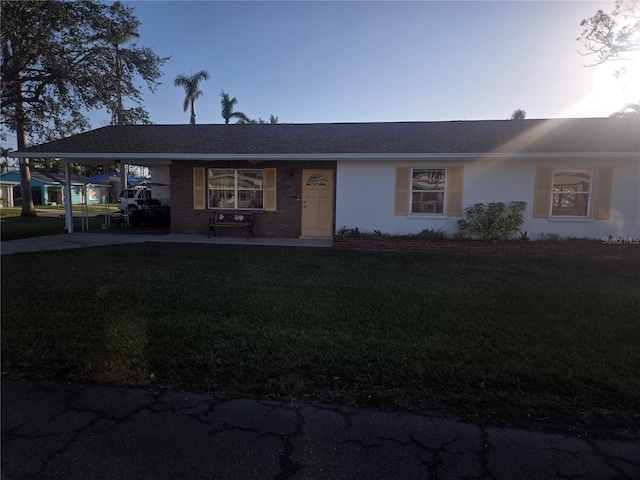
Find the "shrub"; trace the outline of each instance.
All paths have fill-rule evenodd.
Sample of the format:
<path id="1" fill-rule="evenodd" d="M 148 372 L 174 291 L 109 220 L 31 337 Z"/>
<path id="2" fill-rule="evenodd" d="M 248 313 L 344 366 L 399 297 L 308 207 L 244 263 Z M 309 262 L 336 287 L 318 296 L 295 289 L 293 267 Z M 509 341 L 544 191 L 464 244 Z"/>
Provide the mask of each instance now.
<path id="1" fill-rule="evenodd" d="M 345 226 L 344 226 L 337 230 L 336 234 L 340 237 L 345 237 L 347 233 L 350 230 Z"/>
<path id="2" fill-rule="evenodd" d="M 467 219 L 460 219 L 457 223 L 460 231 L 463 236 L 477 237 L 483 240 L 498 240 L 502 241 L 510 239 L 519 231 L 524 221 L 524 214 L 527 204 L 522 201 L 515 201 L 506 206 L 503 202 L 487 203 L 489 204 L 478 203 L 464 209 L 464 214 Z"/>
<path id="3" fill-rule="evenodd" d="M 563 237 L 560 235 L 556 233 L 540 233 L 539 236 L 538 241 L 557 243 L 559 243 L 563 241 Z"/>
<path id="4" fill-rule="evenodd" d="M 378 229 L 373 230 L 372 232 L 360 231 L 358 227 L 350 228 L 343 226 L 336 233 L 339 237 L 371 238 L 409 239 L 436 240 L 444 240 L 448 238 L 447 232 L 439 228 L 427 228 L 418 233 L 402 234 L 392 234 L 383 232 Z"/>
<path id="5" fill-rule="evenodd" d="M 444 240 L 448 238 L 447 233 L 443 230 L 439 228 L 431 229 L 432 228 L 427 228 L 415 235 L 415 238 L 429 240 Z"/>
<path id="6" fill-rule="evenodd" d="M 337 235 L 341 237 L 354 237 L 358 238 L 362 235 L 358 227 L 352 228 L 348 228 L 344 226 L 337 231 Z"/>

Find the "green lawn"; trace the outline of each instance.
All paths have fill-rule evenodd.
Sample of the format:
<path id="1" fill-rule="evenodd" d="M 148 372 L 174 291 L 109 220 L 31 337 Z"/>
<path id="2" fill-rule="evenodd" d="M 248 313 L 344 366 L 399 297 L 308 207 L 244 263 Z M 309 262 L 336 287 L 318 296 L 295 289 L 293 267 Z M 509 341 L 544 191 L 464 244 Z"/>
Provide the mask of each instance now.
<path id="1" fill-rule="evenodd" d="M 107 382 L 168 385 L 177 388 L 213 391 L 221 395 L 260 395 L 417 410 L 452 410 L 464 412 L 526 412 L 537 418 L 566 418 L 568 422 L 592 422 L 596 417 L 608 421 L 639 422 L 640 402 L 640 286 L 638 260 L 552 259 L 499 256 L 352 252 L 327 249 L 301 249 L 151 243 L 66 251 L 2 256 L 2 369 L 26 375 L 85 378 Z"/>
<path id="2" fill-rule="evenodd" d="M 61 215 L 65 213 L 65 207 L 62 205 L 35 205 L 36 210 L 58 211 Z M 22 211 L 20 205 L 15 207 L 4 207 L 0 208 L 0 216 L 7 215 L 20 215 Z M 105 209 L 105 205 L 89 205 L 85 207 L 89 212 L 102 213 Z M 82 211 L 84 206 L 72 204 L 72 210 L 78 212 Z M 117 211 L 117 204 L 113 203 L 108 205 L 109 209 L 112 211 Z"/>
<path id="3" fill-rule="evenodd" d="M 0 216 L 0 237 L 2 241 L 39 236 L 50 235 L 65 233 L 65 219 L 60 217 L 47 217 L 43 216 L 33 217 L 9 216 Z M 100 229 L 104 221 L 104 215 L 96 214 L 95 212 L 91 212 L 88 219 L 89 229 Z M 82 219 L 79 217 L 74 217 L 74 231 L 82 231 Z"/>

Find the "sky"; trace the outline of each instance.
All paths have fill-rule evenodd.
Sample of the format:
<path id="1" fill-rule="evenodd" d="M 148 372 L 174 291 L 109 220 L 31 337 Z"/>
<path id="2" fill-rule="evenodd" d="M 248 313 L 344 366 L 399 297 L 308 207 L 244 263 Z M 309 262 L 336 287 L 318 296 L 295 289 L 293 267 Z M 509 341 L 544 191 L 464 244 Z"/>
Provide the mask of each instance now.
<path id="1" fill-rule="evenodd" d="M 146 110 L 155 124 L 188 124 L 190 112 L 183 112 L 184 90 L 172 84 L 177 75 L 207 70 L 212 77 L 199 85 L 204 94 L 196 103 L 197 123 L 222 123 L 219 94 L 222 89 L 239 100 L 236 109 L 255 119 L 276 115 L 281 123 L 427 121 L 507 119 L 516 108 L 525 109 L 528 118 L 603 117 L 640 98 L 640 61 L 628 66 L 629 72 L 618 80 L 613 75 L 620 65 L 613 62 L 594 67 L 584 67 L 594 59 L 580 55 L 583 45 L 576 40 L 581 32 L 580 21 L 593 15 L 599 9 L 613 11 L 614 1 L 233 1 L 127 1 L 140 21 L 138 45 L 152 48 L 158 55 L 171 58 L 164 64 L 160 87 L 152 94 L 140 80 Z M 93 128 L 109 124 L 110 115 L 103 111 L 90 114 Z"/>
<path id="2" fill-rule="evenodd" d="M 210 80 L 200 83 L 204 96 L 196 102 L 197 123 L 221 123 L 219 91 L 223 90 L 239 100 L 236 109 L 253 118 L 275 116 L 285 123 L 471 120 L 508 118 L 515 109 L 524 108 L 528 118 L 590 117 L 607 116 L 627 103 L 640 100 L 640 78 L 638 68 L 617 80 L 613 75 L 619 64 L 613 63 L 585 68 L 592 58 L 579 55 L 583 45 L 576 40 L 581 32 L 580 21 L 601 9 L 610 12 L 615 2 L 583 1 L 322 1 L 234 1 L 129 1 L 141 23 L 139 44 L 151 47 L 159 55 L 172 57 L 163 68 L 162 86 L 153 94 L 145 92 L 145 105 L 154 123 L 189 123 L 189 113 L 182 112 L 184 90 L 172 84 L 178 73 L 191 74 L 203 69 L 211 74 Z M 105 113 L 102 124 L 109 122 Z"/>

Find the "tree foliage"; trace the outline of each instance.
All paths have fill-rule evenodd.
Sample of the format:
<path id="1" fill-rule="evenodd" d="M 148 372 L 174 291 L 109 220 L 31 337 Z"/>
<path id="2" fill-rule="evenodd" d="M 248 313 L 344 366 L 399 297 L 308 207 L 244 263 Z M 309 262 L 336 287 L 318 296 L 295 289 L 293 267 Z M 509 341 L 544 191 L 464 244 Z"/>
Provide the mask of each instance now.
<path id="1" fill-rule="evenodd" d="M 518 109 L 513 112 L 510 118 L 512 120 L 524 120 L 526 117 L 526 111 L 525 111 L 522 109 Z"/>
<path id="2" fill-rule="evenodd" d="M 2 147 L 0 147 L 0 158 L 4 159 L 0 162 L 0 174 L 6 172 L 4 171 L 8 171 L 9 165 L 9 154 L 14 150 L 10 147 L 6 148 Z"/>
<path id="3" fill-rule="evenodd" d="M 142 77 L 151 91 L 155 90 L 161 75 L 160 68 L 167 59 L 157 56 L 151 49 L 132 44 L 122 49 L 123 44 L 137 37 L 139 23 L 131 8 L 117 2 L 110 5 L 94 0 L 70 1 L 66 0 L 26 1 L 1 0 L 2 15 L 1 22 L 2 73 L 1 116 L 3 125 L 16 134 L 19 149 L 27 148 L 29 141 L 39 143 L 67 136 L 91 128 L 85 113 L 89 110 L 105 108 L 110 112 L 114 123 L 137 123 L 150 121 L 142 106 L 142 95 L 135 81 Z M 29 161 L 25 159 L 21 164 L 21 183 L 23 194 L 23 215 L 34 215 L 35 211 L 30 196 Z M 122 99 L 127 99 L 138 105 L 125 111 Z"/>
<path id="4" fill-rule="evenodd" d="M 121 90 L 123 97 L 139 105 L 123 112 L 125 118 L 121 123 L 137 123 L 148 120 L 148 114 L 142 108 L 142 94 L 135 82 L 137 78 L 142 78 L 153 93 L 158 85 L 162 66 L 168 58 L 161 58 L 150 49 L 133 44 L 120 50 L 121 68 L 116 68 L 117 62 L 115 44 L 121 45 L 136 37 L 139 23 L 132 9 L 117 2 L 109 6 L 95 0 L 73 1 L 10 1 L 2 0 L 2 121 L 12 131 L 17 131 L 17 106 L 22 104 L 25 108 L 23 125 L 32 141 L 41 142 L 63 137 L 89 128 L 90 124 L 84 113 L 88 110 L 105 108 L 111 113 L 114 124 L 117 107 L 116 91 Z"/>
<path id="5" fill-rule="evenodd" d="M 277 124 L 279 123 L 279 119 L 278 117 L 271 114 L 269 119 L 265 120 L 260 117 L 256 120 L 257 119 L 241 119 L 236 122 L 238 124 Z"/>
<path id="6" fill-rule="evenodd" d="M 614 9 L 609 15 L 602 10 L 598 10 L 595 15 L 587 19 L 582 20 L 580 24 L 584 29 L 577 41 L 582 42 L 586 50 L 583 55 L 592 56 L 594 60 L 587 66 L 594 66 L 610 60 L 626 60 L 629 53 L 637 51 L 640 47 L 640 0 L 616 0 Z"/>
<path id="7" fill-rule="evenodd" d="M 195 101 L 203 95 L 203 93 L 200 89 L 199 85 L 202 80 L 208 80 L 210 77 L 209 72 L 205 70 L 201 70 L 195 74 L 190 76 L 183 74 L 179 74 L 174 80 L 174 85 L 183 87 L 185 91 L 185 97 L 183 107 L 183 111 L 187 111 L 190 107 L 191 109 L 190 124 L 196 124 Z"/>
<path id="8" fill-rule="evenodd" d="M 640 103 L 627 103 L 622 109 L 609 115 L 610 118 L 636 118 L 640 117 Z"/>

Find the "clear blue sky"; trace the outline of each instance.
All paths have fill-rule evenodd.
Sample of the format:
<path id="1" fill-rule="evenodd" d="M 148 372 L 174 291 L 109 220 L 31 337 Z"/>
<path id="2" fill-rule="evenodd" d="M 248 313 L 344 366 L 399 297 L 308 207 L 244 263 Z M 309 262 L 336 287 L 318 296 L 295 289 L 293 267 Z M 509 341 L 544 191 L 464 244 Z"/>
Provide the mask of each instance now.
<path id="1" fill-rule="evenodd" d="M 615 2 L 583 1 L 479 1 L 457 2 L 415 1 L 289 2 L 149 1 L 129 1 L 141 23 L 139 44 L 151 47 L 161 56 L 172 56 L 164 67 L 163 85 L 153 94 L 145 92 L 145 105 L 154 123 L 189 123 L 189 114 L 182 111 L 184 91 L 172 84 L 177 74 L 208 70 L 212 78 L 200 84 L 205 95 L 196 103 L 198 123 L 221 123 L 219 93 L 223 89 L 240 100 L 236 108 L 252 118 L 278 116 L 281 122 L 303 123 L 320 122 L 412 121 L 506 119 L 517 108 L 525 109 L 529 118 L 606 116 L 626 103 L 640 100 L 640 79 L 632 72 L 619 81 L 612 76 L 617 64 L 588 68 L 583 66 L 589 59 L 579 54 L 580 21 L 602 8 L 609 13 Z M 106 113 L 96 122 L 96 127 L 108 122 Z"/>
<path id="2" fill-rule="evenodd" d="M 141 23 L 139 45 L 151 47 L 158 55 L 172 57 L 163 67 L 162 85 L 153 94 L 143 85 L 144 105 L 155 124 L 188 124 L 190 114 L 182 111 L 184 91 L 172 84 L 177 74 L 191 74 L 203 69 L 210 71 L 211 79 L 200 84 L 205 95 L 196 102 L 197 123 L 221 123 L 219 94 L 222 89 L 239 100 L 236 109 L 255 119 L 273 114 L 286 123 L 467 120 L 508 118 L 517 107 L 526 110 L 528 118 L 603 117 L 640 98 L 639 62 L 620 80 L 612 75 L 619 65 L 612 63 L 586 69 L 583 65 L 591 60 L 579 54 L 580 21 L 593 15 L 600 7 L 609 13 L 615 4 L 611 1 L 339 1 L 129 1 Z M 94 129 L 109 123 L 109 115 L 104 111 L 90 114 Z M 3 146 L 16 147 L 11 133 Z"/>

